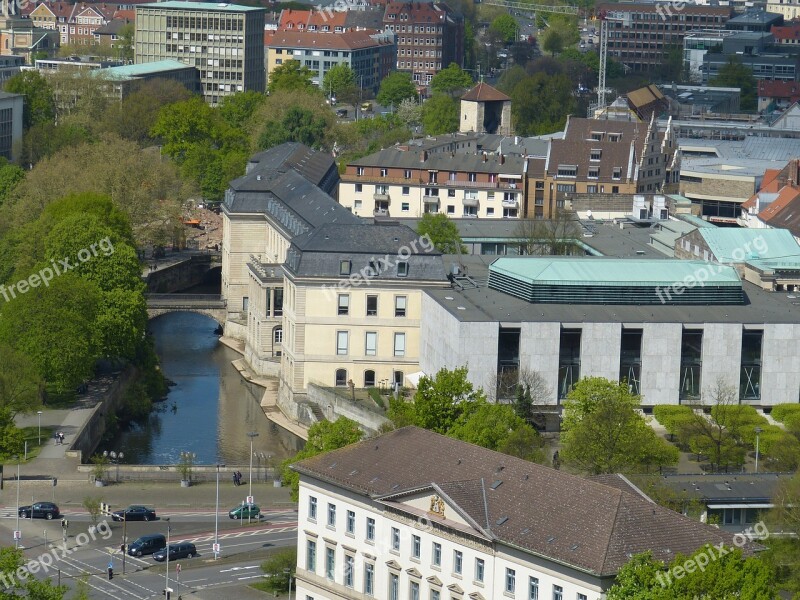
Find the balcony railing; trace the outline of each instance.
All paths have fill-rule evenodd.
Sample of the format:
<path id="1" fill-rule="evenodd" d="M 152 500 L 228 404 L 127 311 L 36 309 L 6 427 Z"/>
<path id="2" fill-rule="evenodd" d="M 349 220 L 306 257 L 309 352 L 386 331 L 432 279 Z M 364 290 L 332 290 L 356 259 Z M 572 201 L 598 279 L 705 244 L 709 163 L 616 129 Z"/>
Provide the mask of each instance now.
<path id="1" fill-rule="evenodd" d="M 438 204 L 439 202 L 439 198 L 438 196 L 434 196 L 424 195 L 423 198 L 423 202 L 427 204 Z"/>
<path id="2" fill-rule="evenodd" d="M 516 200 L 508 200 L 504 199 L 502 202 L 502 206 L 505 208 L 518 208 L 520 203 Z"/>
<path id="3" fill-rule="evenodd" d="M 344 174 L 339 177 L 342 182 L 349 183 L 385 184 L 416 185 L 421 185 L 428 182 L 419 177 L 407 178 L 389 177 L 382 177 L 379 175 L 366 175 Z"/>
<path id="4" fill-rule="evenodd" d="M 452 180 L 445 180 L 444 185 L 448 187 L 474 188 L 493 189 L 521 189 L 521 184 L 502 182 L 479 182 Z"/>
<path id="5" fill-rule="evenodd" d="M 386 202 L 390 202 L 390 197 L 388 193 L 375 193 L 373 196 L 374 200 L 377 201 Z"/>
<path id="6" fill-rule="evenodd" d="M 376 217 L 389 217 L 390 215 L 389 210 L 385 209 L 375 209 L 372 214 Z"/>

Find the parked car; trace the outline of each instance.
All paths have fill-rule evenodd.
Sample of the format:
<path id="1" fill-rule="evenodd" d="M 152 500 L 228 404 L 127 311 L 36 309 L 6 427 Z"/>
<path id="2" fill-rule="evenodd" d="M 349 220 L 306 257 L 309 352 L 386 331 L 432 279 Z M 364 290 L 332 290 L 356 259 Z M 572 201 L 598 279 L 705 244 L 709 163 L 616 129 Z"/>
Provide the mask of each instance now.
<path id="1" fill-rule="evenodd" d="M 256 505 L 252 504 L 248 505 L 244 504 L 229 510 L 229 516 L 231 519 L 256 518 L 256 519 L 260 517 L 260 508 Z"/>
<path id="2" fill-rule="evenodd" d="M 156 510 L 140 505 L 131 505 L 125 509 L 116 511 L 112 513 L 112 520 L 117 521 L 121 521 L 125 520 L 130 521 L 150 521 L 156 519 Z"/>
<path id="3" fill-rule="evenodd" d="M 166 547 L 166 537 L 162 534 L 151 534 L 140 537 L 128 545 L 128 549 L 127 551 L 129 555 L 139 557 L 145 555 L 152 554 Z"/>
<path id="4" fill-rule="evenodd" d="M 51 502 L 39 502 L 26 506 L 21 506 L 19 509 L 19 517 L 24 518 L 45 518 L 49 520 L 60 517 L 61 514 L 58 506 Z"/>
<path id="5" fill-rule="evenodd" d="M 166 547 L 159 550 L 153 554 L 153 558 L 157 561 L 161 562 L 166 560 L 167 555 L 167 549 L 169 552 L 169 560 L 171 561 L 183 558 L 192 558 L 198 554 L 194 543 L 184 542 L 181 543 L 173 544 L 169 545 L 168 550 Z"/>

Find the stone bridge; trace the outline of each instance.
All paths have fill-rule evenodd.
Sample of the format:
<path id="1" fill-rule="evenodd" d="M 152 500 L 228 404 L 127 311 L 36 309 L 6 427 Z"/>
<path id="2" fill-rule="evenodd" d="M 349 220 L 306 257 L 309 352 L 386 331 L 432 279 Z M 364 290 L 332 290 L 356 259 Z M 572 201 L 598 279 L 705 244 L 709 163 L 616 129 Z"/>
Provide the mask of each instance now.
<path id="1" fill-rule="evenodd" d="M 226 301 L 220 295 L 206 294 L 157 294 L 151 293 L 146 295 L 148 316 L 151 319 L 170 312 L 193 312 L 207 316 L 215 320 L 220 326 L 224 326 L 226 318 Z"/>

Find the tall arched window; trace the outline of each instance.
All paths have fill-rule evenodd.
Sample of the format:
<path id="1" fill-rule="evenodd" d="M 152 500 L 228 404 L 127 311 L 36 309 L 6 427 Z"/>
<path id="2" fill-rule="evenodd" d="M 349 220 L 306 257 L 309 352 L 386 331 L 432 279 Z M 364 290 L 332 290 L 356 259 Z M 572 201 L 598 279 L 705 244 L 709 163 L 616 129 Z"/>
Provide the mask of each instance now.
<path id="1" fill-rule="evenodd" d="M 337 369 L 335 373 L 335 386 L 347 386 L 347 373 L 346 369 Z"/>
<path id="2" fill-rule="evenodd" d="M 375 370 L 366 370 L 364 374 L 364 388 L 375 387 Z"/>

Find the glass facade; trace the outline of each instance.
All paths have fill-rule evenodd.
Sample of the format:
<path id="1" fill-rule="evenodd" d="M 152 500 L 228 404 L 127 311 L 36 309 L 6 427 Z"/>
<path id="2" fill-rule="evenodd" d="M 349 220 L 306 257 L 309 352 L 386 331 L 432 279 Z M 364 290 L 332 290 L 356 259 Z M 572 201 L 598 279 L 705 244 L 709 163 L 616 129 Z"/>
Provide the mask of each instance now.
<path id="1" fill-rule="evenodd" d="M 580 377 L 581 330 L 577 329 L 562 329 L 560 335 L 559 358 L 559 369 L 558 392 L 559 399 L 565 398 Z"/>
<path id="2" fill-rule="evenodd" d="M 682 335 L 681 348 L 680 377 L 680 384 L 679 397 L 681 401 L 696 401 L 700 399 L 701 387 L 702 357 L 702 349 L 703 331 L 684 330 Z"/>

